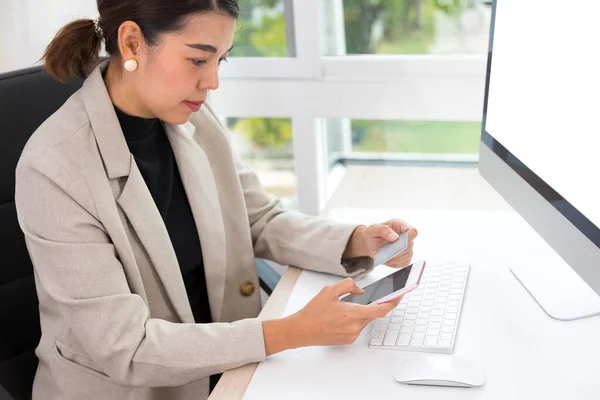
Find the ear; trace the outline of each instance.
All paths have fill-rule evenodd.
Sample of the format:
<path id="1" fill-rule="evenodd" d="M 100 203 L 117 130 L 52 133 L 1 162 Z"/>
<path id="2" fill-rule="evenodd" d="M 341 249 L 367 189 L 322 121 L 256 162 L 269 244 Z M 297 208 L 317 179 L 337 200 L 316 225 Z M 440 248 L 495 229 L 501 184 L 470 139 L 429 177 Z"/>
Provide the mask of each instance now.
<path id="1" fill-rule="evenodd" d="M 118 34 L 118 44 L 123 60 L 138 59 L 144 42 L 144 39 L 142 31 L 139 25 L 132 21 L 126 21 L 119 27 Z"/>

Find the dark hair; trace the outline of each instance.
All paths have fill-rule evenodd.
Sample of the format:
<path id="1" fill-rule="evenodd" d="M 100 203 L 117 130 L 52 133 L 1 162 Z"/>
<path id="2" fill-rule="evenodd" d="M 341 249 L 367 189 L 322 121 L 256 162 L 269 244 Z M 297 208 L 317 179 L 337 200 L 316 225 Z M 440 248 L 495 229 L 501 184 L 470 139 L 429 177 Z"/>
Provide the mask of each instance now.
<path id="1" fill-rule="evenodd" d="M 45 67 L 54 77 L 63 82 L 75 75 L 83 78 L 87 77 L 98 61 L 102 40 L 104 39 L 106 52 L 112 56 L 120 56 L 118 45 L 118 29 L 124 21 L 133 21 L 139 25 L 147 43 L 151 46 L 157 44 L 161 34 L 178 31 L 184 27 L 188 17 L 213 11 L 224 13 L 238 19 L 239 13 L 238 0 L 97 0 L 99 15 L 99 26 L 103 32 L 102 38 L 97 35 L 94 21 L 90 19 L 82 19 L 69 23 L 60 30 L 46 49 L 43 58 L 45 62 Z"/>

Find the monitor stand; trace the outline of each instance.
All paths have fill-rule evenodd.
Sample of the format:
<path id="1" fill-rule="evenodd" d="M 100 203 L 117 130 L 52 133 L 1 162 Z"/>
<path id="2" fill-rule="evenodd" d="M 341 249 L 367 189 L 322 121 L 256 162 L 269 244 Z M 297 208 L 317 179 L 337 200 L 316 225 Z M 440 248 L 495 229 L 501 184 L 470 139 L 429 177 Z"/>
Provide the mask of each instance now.
<path id="1" fill-rule="evenodd" d="M 531 295 L 548 315 L 556 320 L 570 321 L 593 316 L 600 315 L 600 296 L 585 283 L 580 276 L 569 267 L 563 260 L 559 262 L 520 263 L 510 268 L 513 273 Z"/>

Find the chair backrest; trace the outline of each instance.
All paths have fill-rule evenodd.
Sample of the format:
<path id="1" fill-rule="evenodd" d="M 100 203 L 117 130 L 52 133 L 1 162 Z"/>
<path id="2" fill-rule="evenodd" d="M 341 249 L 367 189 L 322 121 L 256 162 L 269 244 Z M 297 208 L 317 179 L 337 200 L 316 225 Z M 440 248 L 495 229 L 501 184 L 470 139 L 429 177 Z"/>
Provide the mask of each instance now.
<path id="1" fill-rule="evenodd" d="M 17 219 L 14 197 L 15 185 L 15 169 L 22 150 L 32 133 L 76 91 L 81 87 L 82 81 L 77 79 L 62 85 L 40 67 L 35 67 L 18 71 L 0 74 L 0 247 L 2 251 L 0 255 L 0 385 L 13 396 L 15 400 L 30 399 L 33 380 L 38 362 L 34 352 L 41 336 L 38 303 L 33 274 L 33 269 Z"/>

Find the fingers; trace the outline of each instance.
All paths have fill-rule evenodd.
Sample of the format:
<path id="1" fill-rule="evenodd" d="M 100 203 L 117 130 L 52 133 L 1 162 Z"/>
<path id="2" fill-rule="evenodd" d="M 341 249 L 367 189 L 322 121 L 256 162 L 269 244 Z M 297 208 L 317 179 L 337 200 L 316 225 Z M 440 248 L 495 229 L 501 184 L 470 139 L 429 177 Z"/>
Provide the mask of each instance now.
<path id="1" fill-rule="evenodd" d="M 372 307 L 377 309 L 376 315 L 375 318 L 379 318 L 383 317 L 396 308 L 402 299 L 403 298 L 399 298 L 382 304 L 378 304 Z"/>
<path id="2" fill-rule="evenodd" d="M 326 288 L 331 291 L 333 297 L 338 298 L 341 296 L 349 293 L 359 295 L 364 293 L 364 291 L 356 285 L 355 281 L 351 278 L 347 278 Z"/>
<path id="3" fill-rule="evenodd" d="M 383 224 L 390 226 L 394 231 L 398 233 L 402 233 L 408 231 L 408 240 L 414 240 L 418 235 L 418 230 L 413 226 L 405 221 L 398 219 L 393 219 L 388 221 Z"/>
<path id="4" fill-rule="evenodd" d="M 368 322 L 374 319 L 380 318 L 384 317 L 398 305 L 402 298 L 400 298 L 381 304 L 374 304 L 366 305 L 350 304 L 355 310 L 354 312 L 357 317 L 362 319 Z"/>
<path id="5" fill-rule="evenodd" d="M 395 231 L 391 226 L 383 224 L 377 224 L 372 226 L 371 233 L 374 238 L 382 238 L 390 242 L 395 242 L 399 237 L 398 232 Z"/>

